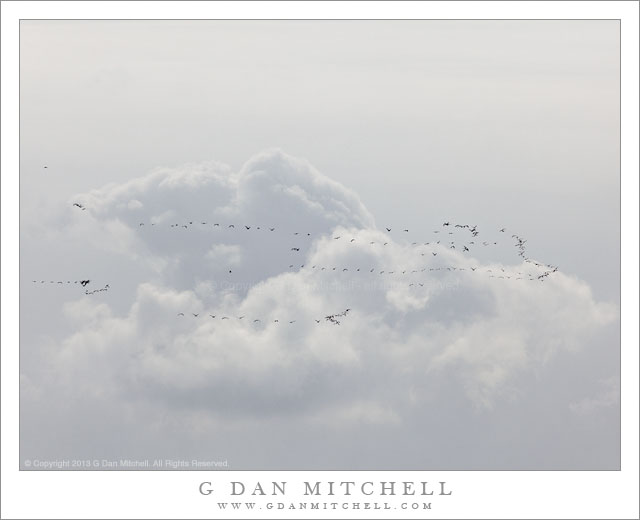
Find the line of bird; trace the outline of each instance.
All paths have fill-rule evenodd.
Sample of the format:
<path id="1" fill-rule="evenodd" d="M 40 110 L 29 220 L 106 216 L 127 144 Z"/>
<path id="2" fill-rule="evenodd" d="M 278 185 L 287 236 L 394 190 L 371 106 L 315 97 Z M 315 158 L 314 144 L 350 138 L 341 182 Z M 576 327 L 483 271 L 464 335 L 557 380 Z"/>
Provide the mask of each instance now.
<path id="1" fill-rule="evenodd" d="M 229 320 L 245 321 L 256 324 L 263 323 L 263 320 L 258 318 L 248 319 L 244 315 L 242 316 L 232 317 L 224 315 L 217 315 L 205 313 L 189 313 L 179 312 L 176 317 L 185 317 L 190 314 L 193 318 L 205 317 L 209 317 L 212 319 L 219 319 L 220 321 Z M 314 319 L 315 323 L 319 324 L 323 321 L 336 325 L 341 325 L 341 320 L 339 319 L 346 317 L 351 310 L 349 307 L 340 313 L 331 314 L 319 319 Z M 273 323 L 294 324 L 300 320 L 285 320 L 281 321 L 277 319 L 272 320 L 264 320 L 264 323 L 269 322 Z"/>
<path id="2" fill-rule="evenodd" d="M 108 291 L 110 287 L 109 284 L 106 284 L 103 288 L 97 289 L 91 291 L 85 290 L 85 294 L 88 295 L 90 295 L 95 294 L 100 292 L 104 292 Z"/>
<path id="3" fill-rule="evenodd" d="M 38 283 L 45 284 L 43 283 L 58 284 L 80 284 L 84 287 L 92 281 L 88 279 L 85 280 L 69 280 L 65 281 L 47 280 L 32 280 L 33 283 Z"/>
<path id="4" fill-rule="evenodd" d="M 368 269 L 352 268 L 350 272 L 379 275 L 410 275 L 427 272 L 445 271 L 450 272 L 456 271 L 461 272 L 463 271 L 480 274 L 484 273 L 489 275 L 489 278 L 503 278 L 507 279 L 514 278 L 517 280 L 543 280 L 551 274 L 557 272 L 558 268 L 554 266 L 552 270 L 541 272 L 543 274 L 509 270 L 505 270 L 503 266 L 495 270 L 478 267 L 464 267 L 442 266 L 440 267 L 424 267 L 421 269 L 407 269 L 390 271 L 385 269 L 380 270 L 375 268 Z M 310 268 L 319 272 L 325 271 L 332 272 L 349 272 L 349 268 L 329 267 L 315 265 Z M 304 270 L 304 264 L 299 267 Z M 288 267 L 294 269 L 293 264 Z M 489 273 L 499 273 L 495 275 Z M 415 284 L 409 284 L 410 287 Z"/>
<path id="5" fill-rule="evenodd" d="M 516 234 L 510 235 L 515 241 L 515 245 L 518 255 L 523 258 L 525 262 L 530 263 L 538 267 L 548 268 L 543 273 L 534 275 L 528 274 L 530 280 L 543 280 L 551 274 L 558 271 L 558 267 L 553 265 L 536 262 L 527 256 L 525 246 L 526 240 Z M 451 223 L 451 221 L 443 221 L 441 228 L 449 228 L 458 229 L 469 232 L 472 238 L 478 237 L 479 233 L 477 225 L 467 224 Z M 463 244 L 458 244 L 458 248 L 463 252 L 470 252 L 470 246 L 482 245 L 483 247 L 499 245 L 497 241 L 483 241 L 476 244 L 475 240 L 471 240 Z M 237 226 L 240 229 L 244 228 L 247 232 L 252 229 L 259 230 L 267 230 L 274 233 L 277 229 L 276 227 L 266 227 L 250 225 Z M 445 245 L 441 239 L 434 242 L 430 241 L 421 243 L 415 242 L 410 245 L 415 247 Z M 194 221 L 189 221 L 187 225 L 178 223 L 168 224 L 168 228 L 182 228 L 187 229 L 194 224 Z M 235 224 L 223 224 L 216 222 L 211 224 L 212 227 L 225 227 L 228 229 L 236 229 Z M 292 236 L 302 236 L 311 237 L 313 233 L 295 232 L 290 232 Z M 456 241 L 450 241 L 446 246 L 450 249 L 456 249 Z M 301 252 L 301 247 L 294 246 L 289 249 L 293 252 Z M 77 202 L 73 205 L 82 210 L 87 209 L 81 204 Z M 503 227 L 497 230 L 500 233 L 507 233 L 507 228 Z M 383 274 L 386 272 L 393 275 L 394 271 L 383 270 L 378 274 Z M 340 235 L 332 237 L 335 241 L 344 238 Z M 208 226 L 210 224 L 206 221 L 200 221 L 200 225 Z M 433 258 L 438 255 L 438 251 L 430 251 Z M 356 242 L 356 238 L 352 236 L 349 240 L 350 243 Z M 383 228 L 389 233 L 393 232 L 391 227 Z M 432 232 L 436 234 L 445 231 L 438 229 Z M 408 233 L 409 228 L 403 228 L 401 232 Z M 370 241 L 368 245 L 376 245 L 377 241 Z M 455 270 L 456 268 L 447 266 L 446 270 Z M 384 247 L 390 242 L 380 242 Z M 288 269 L 293 269 L 295 264 L 290 264 Z M 139 227 L 145 226 L 145 222 L 140 222 Z M 342 268 L 342 272 L 348 271 L 348 268 Z M 157 223 L 152 222 L 150 225 L 154 227 Z M 425 256 L 428 254 L 423 252 L 420 256 Z M 321 267 L 320 270 L 329 269 L 326 267 Z M 455 233 L 447 231 L 450 236 Z M 338 269 L 334 267 L 330 269 L 334 271 Z M 494 277 L 500 278 L 501 276 L 490 275 Z M 374 268 L 369 271 L 374 273 Z M 478 268 L 470 268 L 474 271 Z M 304 268 L 304 264 L 299 267 Z M 355 271 L 360 271 L 359 267 Z M 229 270 L 230 275 L 233 270 Z M 522 275 L 521 271 L 517 274 Z M 199 221 L 195 221 L 196 225 Z M 461 270 L 465 268 L 457 268 Z M 488 273 L 492 271 L 487 270 Z"/>

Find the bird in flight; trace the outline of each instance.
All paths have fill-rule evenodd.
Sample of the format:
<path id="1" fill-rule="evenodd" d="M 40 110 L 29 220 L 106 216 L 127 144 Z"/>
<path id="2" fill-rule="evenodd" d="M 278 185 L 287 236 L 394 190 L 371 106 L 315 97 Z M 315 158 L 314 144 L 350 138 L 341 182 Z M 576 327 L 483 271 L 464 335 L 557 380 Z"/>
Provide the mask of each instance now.
<path id="1" fill-rule="evenodd" d="M 178 313 L 177 316 L 184 316 L 184 313 L 180 312 L 182 313 Z"/>
<path id="2" fill-rule="evenodd" d="M 236 227 L 232 224 L 231 224 L 227 227 L 230 228 L 234 228 Z"/>
<path id="3" fill-rule="evenodd" d="M 243 226 L 248 230 L 250 230 L 251 226 L 245 226 L 247 225 Z"/>
<path id="4" fill-rule="evenodd" d="M 384 228 L 389 232 L 391 232 L 391 228 Z"/>
<path id="5" fill-rule="evenodd" d="M 432 252 L 432 255 L 435 256 L 438 254 L 436 252 Z"/>
<path id="6" fill-rule="evenodd" d="M 215 318 L 217 316 L 213 315 L 210 315 L 211 318 Z"/>
<path id="7" fill-rule="evenodd" d="M 469 251 L 469 248 L 467 246 L 463 246 L 463 251 Z"/>
<path id="8" fill-rule="evenodd" d="M 228 320 L 229 318 L 225 316 L 224 316 L 220 319 L 224 320 Z"/>
<path id="9" fill-rule="evenodd" d="M 501 232 L 505 232 L 506 230 L 506 228 L 502 228 L 498 231 Z"/>
<path id="10" fill-rule="evenodd" d="M 334 240 L 340 239 L 342 237 L 338 236 L 333 238 L 335 239 Z"/>
<path id="11" fill-rule="evenodd" d="M 451 224 L 448 222 L 444 222 L 443 225 L 443 227 L 448 226 Z"/>
<path id="12" fill-rule="evenodd" d="M 260 319 L 255 319 L 254 318 L 253 323 L 260 322 Z"/>
<path id="13" fill-rule="evenodd" d="M 352 242 L 356 241 L 355 240 L 355 238 L 353 238 L 349 241 Z"/>
<path id="14" fill-rule="evenodd" d="M 191 314 L 195 317 L 198 317 L 199 315 L 200 314 L 193 313 Z"/>
<path id="15" fill-rule="evenodd" d="M 270 231 L 274 231 L 276 229 L 274 228 L 269 228 Z"/>
<path id="16" fill-rule="evenodd" d="M 83 280 L 82 279 L 81 284 L 83 287 L 87 285 L 89 282 L 90 284 L 90 280 Z"/>
<path id="17" fill-rule="evenodd" d="M 73 206 L 75 206 L 79 208 L 84 211 L 85 210 L 87 209 L 82 205 L 78 203 L 74 203 Z"/>
<path id="18" fill-rule="evenodd" d="M 402 230 L 405 232 L 406 232 L 410 231 L 407 229 Z"/>
<path id="19" fill-rule="evenodd" d="M 292 247 L 294 248 L 291 248 L 292 251 L 300 251 L 300 248 Z"/>

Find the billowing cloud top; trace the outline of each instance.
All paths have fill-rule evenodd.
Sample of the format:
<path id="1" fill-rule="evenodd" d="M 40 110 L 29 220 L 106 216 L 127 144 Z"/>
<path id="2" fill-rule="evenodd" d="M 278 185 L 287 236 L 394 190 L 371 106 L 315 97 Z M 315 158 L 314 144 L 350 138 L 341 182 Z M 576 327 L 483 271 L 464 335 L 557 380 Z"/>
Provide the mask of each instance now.
<path id="1" fill-rule="evenodd" d="M 557 360 L 593 349 L 592 340 L 617 322 L 617 306 L 595 301 L 587 284 L 560 270 L 541 277 L 546 264 L 520 256 L 509 233 L 478 230 L 477 236 L 451 222 L 413 231 L 380 229 L 355 193 L 317 171 L 308 163 L 275 150 L 256 155 L 237 173 L 216 162 L 158 170 L 123 184 L 108 186 L 74 197 L 61 220 L 67 226 L 64 232 L 93 251 L 93 277 L 110 286 L 104 292 L 71 295 L 62 307 L 62 319 L 69 326 L 42 352 L 47 361 L 24 365 L 23 382 L 28 447 L 37 448 L 37 404 L 49 399 L 67 403 L 72 410 L 101 410 L 124 430 L 138 433 L 162 422 L 168 433 L 153 446 L 157 450 L 176 449 L 171 439 L 195 443 L 194 453 L 206 453 L 204 438 L 215 438 L 221 450 L 235 455 L 234 468 L 282 467 L 284 447 L 273 450 L 273 457 L 243 458 L 234 441 L 248 428 L 264 428 L 272 435 L 293 436 L 313 429 L 338 445 L 353 446 L 354 436 L 374 427 L 406 437 L 407 449 L 398 451 L 397 458 L 371 461 L 368 449 L 347 459 L 326 459 L 333 468 L 392 467 L 399 469 L 413 467 L 411 451 L 427 433 L 434 412 L 458 431 L 466 428 L 464 423 L 531 399 L 532 380 Z M 583 417 L 616 404 L 608 391 L 606 400 L 578 393 L 560 404 L 567 413 Z M 98 455 L 113 449 L 106 432 L 78 440 L 83 450 Z M 485 259 L 482 250 L 495 245 L 507 252 L 499 261 Z M 287 468 L 320 464 L 300 452 Z M 145 443 L 136 437 L 128 449 L 142 451 Z M 67 428 L 76 424 L 71 413 L 63 418 Z M 434 426 L 432 435 L 443 437 L 443 431 Z M 590 408 L 584 402 L 606 403 Z"/>

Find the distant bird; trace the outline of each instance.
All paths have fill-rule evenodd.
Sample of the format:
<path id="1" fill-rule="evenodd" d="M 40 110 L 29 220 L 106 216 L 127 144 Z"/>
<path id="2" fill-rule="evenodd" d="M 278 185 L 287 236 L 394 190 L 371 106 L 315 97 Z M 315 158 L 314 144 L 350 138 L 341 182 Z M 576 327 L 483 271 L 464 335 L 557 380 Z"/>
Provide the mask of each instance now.
<path id="1" fill-rule="evenodd" d="M 292 264 L 288 266 L 290 267 L 288 268 L 293 268 L 293 264 Z"/>
<path id="2" fill-rule="evenodd" d="M 297 322 L 295 321 L 297 320 L 293 320 L 288 322 L 291 324 Z"/>
<path id="3" fill-rule="evenodd" d="M 237 318 L 240 319 L 238 320 L 242 320 L 245 316 L 241 316 Z"/>
<path id="4" fill-rule="evenodd" d="M 225 316 L 220 319 L 224 320 L 228 320 L 229 318 Z"/>
<path id="5" fill-rule="evenodd" d="M 355 240 L 355 238 L 353 238 L 349 241 L 352 242 L 356 241 Z"/>
<path id="6" fill-rule="evenodd" d="M 438 254 L 436 252 L 432 252 L 432 255 L 435 256 Z"/>
<path id="7" fill-rule="evenodd" d="M 213 315 L 210 315 L 211 318 L 215 318 L 217 316 Z"/>
<path id="8" fill-rule="evenodd" d="M 469 251 L 469 248 L 465 246 L 463 246 L 463 251 Z"/>
<path id="9" fill-rule="evenodd" d="M 276 229 L 274 228 L 269 228 L 270 231 L 274 231 Z"/>
<path id="10" fill-rule="evenodd" d="M 247 225 L 243 226 L 248 230 L 250 230 L 251 226 L 245 226 Z"/>
<path id="11" fill-rule="evenodd" d="M 300 248 L 292 247 L 294 248 L 291 248 L 292 251 L 300 251 Z"/>
<path id="12" fill-rule="evenodd" d="M 214 223 L 213 225 L 214 227 L 219 226 L 219 223 Z"/>
<path id="13" fill-rule="evenodd" d="M 321 320 L 319 320 L 315 319 L 316 323 L 320 323 Z"/>
<path id="14" fill-rule="evenodd" d="M 340 236 L 336 236 L 338 237 L 334 237 L 334 240 L 340 239 L 342 237 Z"/>
<path id="15" fill-rule="evenodd" d="M 193 313 L 191 314 L 195 317 L 198 317 L 199 315 L 200 314 Z"/>
<path id="16" fill-rule="evenodd" d="M 276 319 L 275 318 L 274 323 L 279 323 L 279 321 L 280 320 Z"/>
<path id="17" fill-rule="evenodd" d="M 227 227 L 229 228 L 234 228 L 236 227 L 232 224 Z"/>
<path id="18" fill-rule="evenodd" d="M 260 319 L 255 319 L 254 318 L 253 323 L 260 322 Z"/>
<path id="19" fill-rule="evenodd" d="M 294 232 L 294 235 L 299 235 L 299 232 Z"/>
<path id="20" fill-rule="evenodd" d="M 142 222 L 138 224 L 140 225 L 138 226 L 142 226 L 145 224 Z"/>
<path id="21" fill-rule="evenodd" d="M 45 166 L 42 167 L 45 169 L 47 169 L 49 167 L 45 165 Z"/>
<path id="22" fill-rule="evenodd" d="M 388 242 L 386 242 L 382 244 L 384 245 L 382 246 L 386 246 L 388 243 Z"/>
<path id="23" fill-rule="evenodd" d="M 184 316 L 184 313 L 180 312 L 182 313 L 178 313 L 177 316 Z"/>
<path id="24" fill-rule="evenodd" d="M 345 268 L 344 267 L 343 272 L 348 271 L 348 270 L 349 269 Z"/>
<path id="25" fill-rule="evenodd" d="M 232 273 L 232 270 L 229 270 L 229 273 Z"/>
<path id="26" fill-rule="evenodd" d="M 410 231 L 407 229 L 402 230 L 405 232 L 406 232 Z"/>
<path id="27" fill-rule="evenodd" d="M 80 282 L 83 287 L 90 283 L 90 280 L 83 280 Z"/>
<path id="28" fill-rule="evenodd" d="M 448 222 L 444 222 L 443 224 L 443 228 L 444 226 L 448 226 L 451 224 Z"/>
<path id="29" fill-rule="evenodd" d="M 78 203 L 74 203 L 73 206 L 75 206 L 79 208 L 84 211 L 86 208 L 82 205 Z"/>
<path id="30" fill-rule="evenodd" d="M 376 243 L 373 241 L 369 243 L 371 244 L 369 245 L 372 245 Z"/>
<path id="31" fill-rule="evenodd" d="M 390 232 L 391 232 L 391 229 L 390 228 L 386 228 L 387 231 Z"/>
<path id="32" fill-rule="evenodd" d="M 501 232 L 505 232 L 506 230 L 506 228 L 502 228 L 498 231 Z"/>

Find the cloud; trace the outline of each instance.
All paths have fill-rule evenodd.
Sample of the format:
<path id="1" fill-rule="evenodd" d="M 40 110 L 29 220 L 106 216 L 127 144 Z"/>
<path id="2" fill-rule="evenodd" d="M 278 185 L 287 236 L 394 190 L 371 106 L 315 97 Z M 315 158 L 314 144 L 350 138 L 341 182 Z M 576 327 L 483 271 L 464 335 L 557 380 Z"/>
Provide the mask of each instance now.
<path id="1" fill-rule="evenodd" d="M 487 413 L 522 397 L 522 378 L 542 370 L 561 353 L 578 355 L 592 337 L 616 322 L 619 313 L 615 305 L 595 300 L 587 284 L 561 271 L 540 280 L 517 279 L 517 273 L 540 273 L 516 254 L 499 262 L 483 260 L 434 240 L 414 244 L 400 233 L 377 228 L 374 219 L 353 191 L 328 178 L 303 161 L 272 149 L 249 160 L 237 174 L 219 163 L 193 164 L 174 169 L 161 169 L 121 185 L 111 185 L 76 196 L 88 209 L 66 216 L 71 236 L 85 237 L 92 248 L 113 253 L 137 275 L 127 278 L 131 287 L 117 292 L 122 283 L 114 279 L 110 292 L 95 298 L 79 296 L 62 307 L 71 331 L 59 339 L 60 349 L 46 352 L 51 371 L 25 375 L 25 384 L 51 386 L 64 395 L 174 413 L 199 418 L 199 432 L 222 422 L 279 421 L 283 424 L 323 424 L 325 429 L 363 428 L 369 425 L 408 426 L 439 400 L 463 401 L 478 413 Z M 338 326 L 324 317 L 351 309 Z M 574 411 L 597 407 L 601 399 L 572 405 Z M 470 240 L 467 230 L 459 230 L 451 240 Z M 513 278 L 492 277 L 493 271 Z"/>

